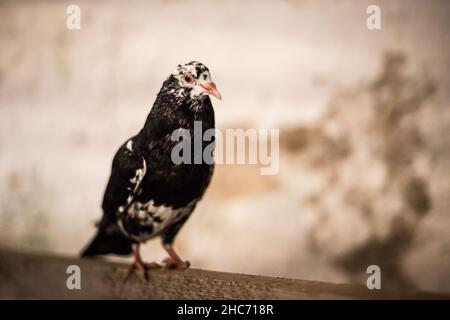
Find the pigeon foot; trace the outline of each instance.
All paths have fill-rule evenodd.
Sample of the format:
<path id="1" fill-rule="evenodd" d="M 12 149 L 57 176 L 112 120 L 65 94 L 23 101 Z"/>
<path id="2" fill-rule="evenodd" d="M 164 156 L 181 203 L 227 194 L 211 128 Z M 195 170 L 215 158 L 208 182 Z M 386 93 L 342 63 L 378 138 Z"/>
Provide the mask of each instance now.
<path id="1" fill-rule="evenodd" d="M 186 269 L 190 267 L 190 262 L 188 261 L 184 261 L 180 258 L 171 245 L 167 244 L 163 246 L 165 250 L 166 250 L 169 255 L 168 257 L 163 260 L 163 262 L 165 266 L 165 268 L 170 269 Z"/>
<path id="2" fill-rule="evenodd" d="M 127 271 L 124 276 L 124 281 L 127 281 L 133 273 L 138 272 L 141 278 L 147 281 L 148 279 L 148 271 L 152 269 L 158 269 L 162 267 L 161 265 L 155 262 L 145 263 L 142 259 L 139 252 L 139 244 L 137 244 L 133 247 L 134 255 L 134 260 Z"/>

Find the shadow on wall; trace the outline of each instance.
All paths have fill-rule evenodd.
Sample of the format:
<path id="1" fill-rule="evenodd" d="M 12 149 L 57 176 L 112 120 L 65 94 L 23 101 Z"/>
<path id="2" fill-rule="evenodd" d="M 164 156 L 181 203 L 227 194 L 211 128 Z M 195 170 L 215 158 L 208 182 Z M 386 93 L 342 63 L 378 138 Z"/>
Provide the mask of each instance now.
<path id="1" fill-rule="evenodd" d="M 331 253 L 331 263 L 346 272 L 352 282 L 365 283 L 367 265 L 379 265 L 382 271 L 384 287 L 399 288 L 413 288 L 414 284 L 405 273 L 402 266 L 403 258 L 410 248 L 421 219 L 430 212 L 432 205 L 427 176 L 421 172 L 421 167 L 430 165 L 430 158 L 426 151 L 426 142 L 419 128 L 419 118 L 426 107 L 425 101 L 435 92 L 435 83 L 421 76 L 407 76 L 405 70 L 407 59 L 402 52 L 387 52 L 384 57 L 382 70 L 376 80 L 355 92 L 344 92 L 334 99 L 327 114 L 315 127 L 294 129 L 286 132 L 282 138 L 282 145 L 292 153 L 302 153 L 313 170 L 319 170 L 326 175 L 329 183 L 316 195 L 309 199 L 320 215 L 320 222 L 310 231 L 309 250 Z M 352 245 L 330 249 L 335 238 L 324 240 L 323 233 L 328 231 L 333 232 L 340 215 L 347 217 L 352 215 L 361 221 L 362 236 L 358 236 L 361 230 L 353 230 L 348 226 L 347 233 L 356 233 Z"/>

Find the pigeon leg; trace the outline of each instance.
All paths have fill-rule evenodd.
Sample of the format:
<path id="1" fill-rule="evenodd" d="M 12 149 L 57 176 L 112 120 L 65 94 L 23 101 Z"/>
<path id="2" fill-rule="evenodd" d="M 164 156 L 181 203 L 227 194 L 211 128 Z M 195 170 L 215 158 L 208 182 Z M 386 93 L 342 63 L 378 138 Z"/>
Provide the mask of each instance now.
<path id="1" fill-rule="evenodd" d="M 187 261 L 183 261 L 178 255 L 170 244 L 166 244 L 165 246 L 164 244 L 164 248 L 169 255 L 170 256 L 166 258 L 163 260 L 163 264 L 164 262 L 166 268 L 171 269 L 185 269 L 189 268 L 191 262 Z"/>
<path id="2" fill-rule="evenodd" d="M 155 262 L 148 263 L 144 263 L 141 257 L 139 249 L 140 249 L 140 244 L 138 243 L 133 246 L 134 258 L 134 260 L 130 267 L 125 275 L 124 279 L 125 281 L 136 271 L 138 271 L 143 279 L 148 280 L 148 276 L 147 271 L 150 269 L 154 269 L 159 268 L 162 266 Z"/>

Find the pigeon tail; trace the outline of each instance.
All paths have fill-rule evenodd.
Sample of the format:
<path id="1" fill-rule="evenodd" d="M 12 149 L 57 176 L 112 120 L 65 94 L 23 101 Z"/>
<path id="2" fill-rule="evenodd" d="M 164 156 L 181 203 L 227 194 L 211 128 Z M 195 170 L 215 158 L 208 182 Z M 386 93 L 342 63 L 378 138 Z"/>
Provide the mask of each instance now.
<path id="1" fill-rule="evenodd" d="M 118 232 L 107 232 L 104 228 L 100 228 L 97 233 L 95 237 L 81 254 L 81 257 L 89 257 L 98 255 L 111 254 L 124 255 L 128 255 L 132 253 L 132 245 L 134 242 L 126 237 L 122 234 Z"/>

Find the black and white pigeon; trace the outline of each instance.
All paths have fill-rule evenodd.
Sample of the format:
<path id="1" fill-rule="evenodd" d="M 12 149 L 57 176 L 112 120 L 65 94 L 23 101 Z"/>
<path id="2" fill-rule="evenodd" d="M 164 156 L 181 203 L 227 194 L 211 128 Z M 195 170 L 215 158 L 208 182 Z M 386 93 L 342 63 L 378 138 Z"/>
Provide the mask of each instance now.
<path id="1" fill-rule="evenodd" d="M 174 238 L 193 211 L 197 203 L 201 199 L 211 180 L 214 164 L 210 162 L 193 163 L 195 152 L 191 152 L 192 162 L 176 164 L 171 157 L 173 147 L 180 142 L 171 140 L 172 132 L 182 129 L 193 137 L 194 121 L 201 121 L 202 131 L 215 128 L 214 112 L 209 94 L 221 100 L 221 95 L 212 81 L 209 69 L 201 63 L 193 61 L 179 66 L 164 82 L 143 127 L 138 134 L 125 141 L 114 156 L 110 178 L 106 188 L 102 205 L 103 217 L 97 225 L 97 234 L 82 253 L 82 257 L 111 254 L 124 255 L 134 254 L 134 261 L 129 270 L 126 277 L 138 269 L 145 277 L 148 268 L 160 266 L 155 263 L 144 263 L 140 255 L 139 248 L 140 244 L 158 236 L 162 238 L 162 243 L 169 256 L 163 260 L 166 267 L 183 269 L 189 267 L 189 262 L 182 260 L 172 247 Z M 202 142 L 202 153 L 211 141 Z"/>

